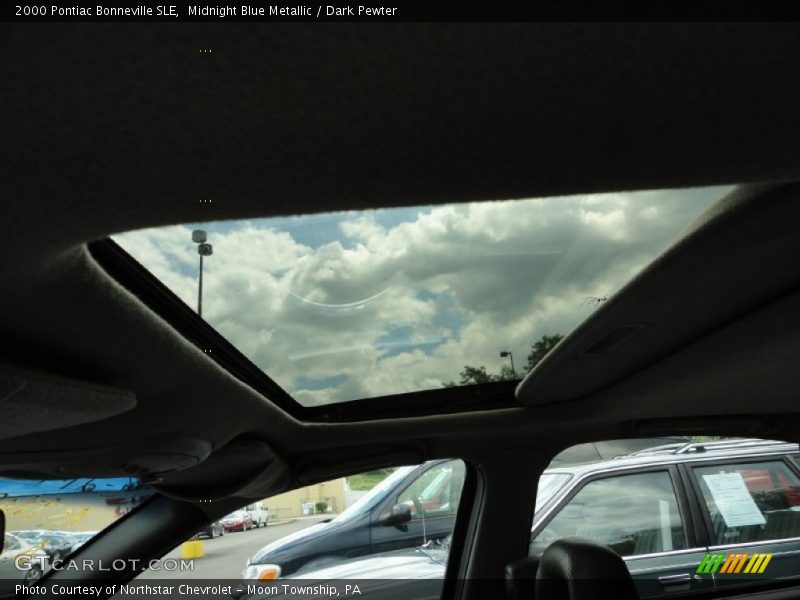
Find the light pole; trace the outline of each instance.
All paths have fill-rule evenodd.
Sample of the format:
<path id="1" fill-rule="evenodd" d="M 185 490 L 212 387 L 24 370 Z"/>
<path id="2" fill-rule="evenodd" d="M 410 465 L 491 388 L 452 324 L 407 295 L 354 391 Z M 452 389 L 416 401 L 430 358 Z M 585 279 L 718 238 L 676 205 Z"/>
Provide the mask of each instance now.
<path id="1" fill-rule="evenodd" d="M 516 374 L 514 366 L 513 355 L 514 354 L 510 351 L 501 351 L 500 353 L 500 357 L 504 358 L 506 357 L 510 358 L 510 361 L 512 372 L 513 377 L 516 378 Z"/>
<path id="2" fill-rule="evenodd" d="M 203 260 L 204 256 L 211 256 L 213 252 L 212 244 L 206 243 L 207 237 L 207 233 L 203 230 L 194 230 L 192 233 L 192 241 L 198 245 L 199 262 L 198 297 L 198 316 L 202 317 L 202 297 L 203 275 Z"/>

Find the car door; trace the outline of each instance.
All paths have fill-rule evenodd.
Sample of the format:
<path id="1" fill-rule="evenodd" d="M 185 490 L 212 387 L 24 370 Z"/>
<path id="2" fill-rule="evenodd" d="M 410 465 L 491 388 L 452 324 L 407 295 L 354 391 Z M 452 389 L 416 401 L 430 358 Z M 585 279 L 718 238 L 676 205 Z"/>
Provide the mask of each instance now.
<path id="1" fill-rule="evenodd" d="M 695 578 L 695 571 L 707 549 L 696 544 L 683 486 L 675 467 L 664 466 L 656 469 L 602 473 L 576 481 L 564 497 L 544 514 L 536 517 L 529 551 L 530 555 L 540 555 L 551 542 L 563 537 L 576 536 L 590 539 L 609 546 L 624 558 L 642 599 L 664 597 L 672 594 L 713 590 L 713 577 Z"/>
<path id="2" fill-rule="evenodd" d="M 734 593 L 756 587 L 767 587 L 777 579 L 800 578 L 800 476 L 796 466 L 786 456 L 742 458 L 711 463 L 707 462 L 686 465 L 687 470 L 703 507 L 704 517 L 710 540 L 709 556 L 701 569 L 713 575 L 718 591 Z"/>
<path id="3" fill-rule="evenodd" d="M 448 536 L 452 531 L 464 481 L 465 467 L 461 460 L 449 460 L 436 463 L 422 471 L 390 497 L 388 502 L 383 503 L 374 518 L 371 533 L 373 552 L 378 552 L 421 545 L 428 540 L 442 539 Z M 410 521 L 397 525 L 385 525 L 381 523 L 396 504 L 406 504 L 412 513 Z"/>

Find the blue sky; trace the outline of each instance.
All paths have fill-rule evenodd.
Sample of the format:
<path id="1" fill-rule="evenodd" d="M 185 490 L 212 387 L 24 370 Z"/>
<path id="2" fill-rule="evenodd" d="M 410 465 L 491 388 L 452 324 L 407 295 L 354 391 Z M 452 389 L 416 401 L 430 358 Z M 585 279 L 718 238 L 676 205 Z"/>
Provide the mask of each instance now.
<path id="1" fill-rule="evenodd" d="M 532 343 L 543 335 L 566 334 L 594 310 L 585 298 L 611 295 L 673 242 L 685 229 L 729 189 L 713 188 L 573 196 L 569 197 L 348 212 L 179 226 L 125 233 L 114 238 L 193 308 L 196 304 L 198 259 L 190 230 L 205 228 L 215 253 L 204 262 L 204 318 L 304 405 L 322 404 L 439 387 L 446 381 L 458 381 L 463 365 L 482 366 L 495 373 L 507 362 L 498 356 L 501 350 L 512 350 L 520 366 Z"/>
<path id="2" fill-rule="evenodd" d="M 297 216 L 256 219 L 249 219 L 245 221 L 222 221 L 187 224 L 190 229 L 204 229 L 209 232 L 211 242 L 215 234 L 225 235 L 240 229 L 245 222 L 258 229 L 271 229 L 289 233 L 295 242 L 315 249 L 332 242 L 339 242 L 345 247 L 352 247 L 359 242 L 349 238 L 342 233 L 341 224 L 364 215 L 371 215 L 377 224 L 390 229 L 404 222 L 413 223 L 420 214 L 429 214 L 432 207 L 422 206 L 373 211 L 340 212 Z"/>

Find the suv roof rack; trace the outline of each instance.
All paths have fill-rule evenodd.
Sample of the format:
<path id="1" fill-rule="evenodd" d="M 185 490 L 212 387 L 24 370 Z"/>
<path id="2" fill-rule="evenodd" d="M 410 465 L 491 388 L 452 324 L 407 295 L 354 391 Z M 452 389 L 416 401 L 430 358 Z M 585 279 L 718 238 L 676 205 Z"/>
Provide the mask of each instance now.
<path id="1" fill-rule="evenodd" d="M 785 445 L 793 443 L 779 440 L 766 440 L 755 438 L 734 438 L 734 439 L 692 442 L 687 443 L 681 442 L 662 445 L 648 448 L 628 454 L 617 457 L 617 458 L 663 454 L 675 454 L 698 453 L 713 451 L 719 451 L 729 449 L 758 448 L 770 446 Z"/>

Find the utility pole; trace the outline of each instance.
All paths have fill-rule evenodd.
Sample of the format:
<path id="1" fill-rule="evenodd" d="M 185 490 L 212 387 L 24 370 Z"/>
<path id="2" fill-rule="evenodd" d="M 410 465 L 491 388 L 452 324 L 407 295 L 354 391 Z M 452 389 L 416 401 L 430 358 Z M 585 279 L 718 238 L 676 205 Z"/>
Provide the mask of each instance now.
<path id="1" fill-rule="evenodd" d="M 213 253 L 213 248 L 211 244 L 206 243 L 207 237 L 206 231 L 202 230 L 194 230 L 192 233 L 192 241 L 198 245 L 199 263 L 198 292 L 198 309 L 197 307 L 198 316 L 202 317 L 202 303 L 203 281 L 203 262 L 204 256 L 211 256 Z"/>

